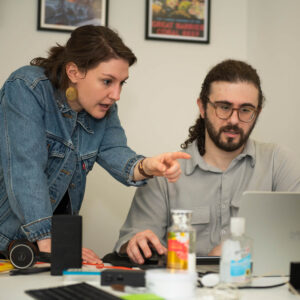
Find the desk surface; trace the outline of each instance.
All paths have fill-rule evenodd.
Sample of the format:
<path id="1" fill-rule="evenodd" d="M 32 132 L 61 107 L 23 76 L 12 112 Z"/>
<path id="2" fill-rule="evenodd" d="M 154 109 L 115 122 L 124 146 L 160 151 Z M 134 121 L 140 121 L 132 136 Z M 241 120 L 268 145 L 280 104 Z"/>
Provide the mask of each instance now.
<path id="1" fill-rule="evenodd" d="M 0 274 L 0 299 L 5 299 L 32 300 L 32 298 L 24 293 L 25 290 L 36 289 L 59 286 L 63 285 L 63 276 L 51 276 L 49 272 L 44 273 L 27 275 L 8 276 L 10 274 Z M 290 293 L 288 289 L 288 285 L 283 285 L 285 286 L 267 289 L 246 289 L 240 290 L 240 299 L 245 300 L 264 300 L 268 299 L 277 300 L 293 300 L 300 299 L 300 296 L 297 296 Z M 269 277 L 267 278 L 260 279 L 258 283 L 266 285 L 270 285 L 282 282 L 287 281 L 287 278 L 279 278 Z M 111 292 L 116 295 L 123 295 L 118 292 L 112 292 L 111 288 L 107 287 L 100 287 L 103 289 Z M 196 299 L 201 299 L 201 289 L 198 289 Z M 256 279 L 254 281 L 255 284 Z"/>

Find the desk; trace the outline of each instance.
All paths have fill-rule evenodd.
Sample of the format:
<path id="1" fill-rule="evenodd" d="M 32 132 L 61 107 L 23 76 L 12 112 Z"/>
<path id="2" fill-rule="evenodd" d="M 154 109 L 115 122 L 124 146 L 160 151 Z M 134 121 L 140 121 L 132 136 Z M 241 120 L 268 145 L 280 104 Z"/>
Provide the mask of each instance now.
<path id="1" fill-rule="evenodd" d="M 51 276 L 49 271 L 44 273 L 27 275 L 8 276 L 9 274 L 0 274 L 0 299 L 25 300 L 32 300 L 32 298 L 24 293 L 25 290 L 36 289 L 59 286 L 63 285 L 63 276 Z M 287 285 L 285 285 L 280 287 L 268 289 L 248 289 L 240 290 L 241 300 L 294 300 L 300 299 L 300 296 L 297 296 L 290 293 Z M 268 285 L 276 284 L 285 280 L 287 281 L 287 278 L 269 278 L 263 278 L 263 284 Z M 100 287 L 105 290 L 109 291 L 118 296 L 123 295 L 119 292 L 115 292 L 109 287 Z M 198 289 L 196 299 L 201 299 L 200 294 L 202 289 Z"/>

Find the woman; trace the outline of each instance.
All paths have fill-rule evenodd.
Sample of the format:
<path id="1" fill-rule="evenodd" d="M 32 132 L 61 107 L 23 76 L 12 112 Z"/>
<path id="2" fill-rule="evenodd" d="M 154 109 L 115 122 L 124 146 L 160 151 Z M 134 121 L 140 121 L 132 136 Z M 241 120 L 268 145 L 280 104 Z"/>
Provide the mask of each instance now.
<path id="1" fill-rule="evenodd" d="M 181 172 L 177 159 L 190 157 L 183 153 L 167 153 L 151 158 L 144 158 L 127 147 L 126 136 L 118 118 L 116 101 L 119 100 L 122 87 L 128 77 L 128 68 L 136 61 L 136 57 L 115 32 L 105 27 L 88 25 L 75 29 L 65 46 L 58 45 L 50 49 L 48 58 L 36 58 L 31 61 L 31 66 L 25 66 L 12 73 L 5 83 L 0 94 L 0 250 L 4 250 L 12 240 L 26 239 L 37 244 L 40 251 L 51 252 L 51 218 L 53 214 L 78 214 L 83 199 L 87 174 L 96 162 L 104 168 L 115 178 L 123 184 L 139 186 L 145 183 L 145 179 L 155 176 L 165 176 L 171 181 L 176 181 Z M 82 252 L 83 260 L 89 262 L 100 262 L 98 256 L 91 250 L 84 248 Z"/>

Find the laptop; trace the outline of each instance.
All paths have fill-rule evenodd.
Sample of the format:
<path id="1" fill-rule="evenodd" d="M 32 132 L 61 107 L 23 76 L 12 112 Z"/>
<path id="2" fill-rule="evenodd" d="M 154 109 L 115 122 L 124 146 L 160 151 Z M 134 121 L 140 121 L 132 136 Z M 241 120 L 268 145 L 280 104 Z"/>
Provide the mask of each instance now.
<path id="1" fill-rule="evenodd" d="M 290 263 L 300 261 L 300 193 L 280 192 L 244 192 L 239 211 L 238 216 L 245 217 L 246 221 L 246 234 L 253 239 L 253 275 L 290 275 Z"/>

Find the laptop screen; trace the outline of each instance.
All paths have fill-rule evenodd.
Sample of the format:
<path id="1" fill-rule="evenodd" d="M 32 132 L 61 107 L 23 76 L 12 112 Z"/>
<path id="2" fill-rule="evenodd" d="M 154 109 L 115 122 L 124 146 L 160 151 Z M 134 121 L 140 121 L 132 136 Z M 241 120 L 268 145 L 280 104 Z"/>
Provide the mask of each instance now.
<path id="1" fill-rule="evenodd" d="M 246 221 L 246 234 L 253 239 L 253 275 L 290 275 L 290 262 L 300 261 L 300 193 L 276 192 L 244 192 L 239 210 L 238 216 L 245 217 Z"/>

